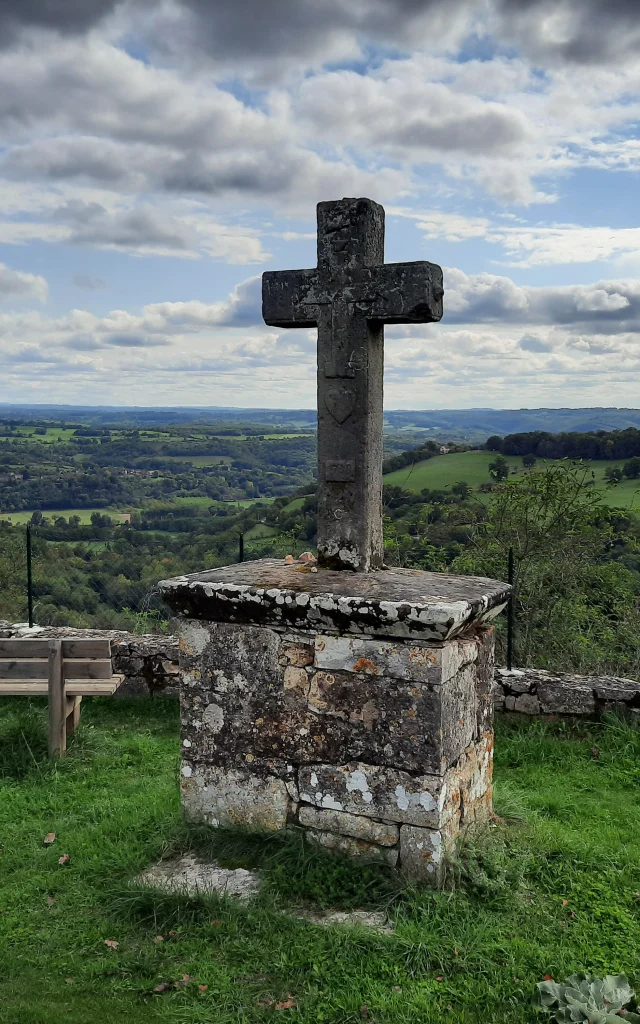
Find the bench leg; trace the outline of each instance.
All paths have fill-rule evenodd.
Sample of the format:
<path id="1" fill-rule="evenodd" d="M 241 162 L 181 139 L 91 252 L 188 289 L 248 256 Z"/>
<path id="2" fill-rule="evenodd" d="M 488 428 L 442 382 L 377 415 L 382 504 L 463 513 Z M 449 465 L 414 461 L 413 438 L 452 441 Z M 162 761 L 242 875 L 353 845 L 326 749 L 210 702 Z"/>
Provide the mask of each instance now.
<path id="1" fill-rule="evenodd" d="M 62 644 L 60 640 L 49 640 L 48 688 L 48 700 L 49 722 L 48 747 L 50 758 L 58 758 L 63 754 L 66 748 L 65 707 L 65 687 L 63 673 Z"/>
<path id="2" fill-rule="evenodd" d="M 73 736 L 80 723 L 80 717 L 82 696 L 76 696 L 65 698 L 66 712 L 66 737 L 67 741 Z"/>

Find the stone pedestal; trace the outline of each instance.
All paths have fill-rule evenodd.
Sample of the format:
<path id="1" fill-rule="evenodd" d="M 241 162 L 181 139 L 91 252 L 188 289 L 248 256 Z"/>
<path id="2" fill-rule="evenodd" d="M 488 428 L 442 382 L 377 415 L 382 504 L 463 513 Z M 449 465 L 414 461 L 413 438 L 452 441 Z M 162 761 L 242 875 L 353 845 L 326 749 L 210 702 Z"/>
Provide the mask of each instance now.
<path id="1" fill-rule="evenodd" d="M 470 822 L 486 819 L 491 812 L 493 630 L 486 623 L 505 606 L 510 588 L 495 581 L 397 569 L 355 574 L 261 560 L 161 582 L 163 596 L 180 618 L 182 733 L 182 803 L 188 818 L 216 825 L 239 825 L 273 831 L 292 823 L 304 828 L 321 846 L 396 866 L 412 878 L 436 878 L 444 847 Z"/>

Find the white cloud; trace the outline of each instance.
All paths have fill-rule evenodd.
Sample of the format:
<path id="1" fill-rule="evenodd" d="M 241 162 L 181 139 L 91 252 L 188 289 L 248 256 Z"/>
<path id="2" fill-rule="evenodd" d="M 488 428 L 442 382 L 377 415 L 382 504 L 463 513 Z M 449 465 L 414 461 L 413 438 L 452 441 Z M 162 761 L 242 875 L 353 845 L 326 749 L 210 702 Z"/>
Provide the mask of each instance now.
<path id="1" fill-rule="evenodd" d="M 35 299 L 41 302 L 46 301 L 48 288 L 45 278 L 41 276 L 13 270 L 0 262 L 0 300 L 23 299 Z"/>

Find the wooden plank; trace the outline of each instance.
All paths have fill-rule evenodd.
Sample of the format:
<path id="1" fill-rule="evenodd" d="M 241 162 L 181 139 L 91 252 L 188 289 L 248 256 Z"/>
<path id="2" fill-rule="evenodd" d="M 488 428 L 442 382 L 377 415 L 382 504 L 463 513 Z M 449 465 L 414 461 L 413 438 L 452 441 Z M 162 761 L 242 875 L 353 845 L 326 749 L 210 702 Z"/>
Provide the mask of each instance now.
<path id="1" fill-rule="evenodd" d="M 65 689 L 67 697 L 76 696 L 104 696 L 113 694 L 118 688 L 122 681 L 123 676 L 116 676 L 108 680 L 102 680 L 98 681 L 90 679 L 69 681 L 66 685 Z M 0 682 L 0 697 L 9 696 L 31 696 L 46 695 L 48 691 L 48 682 L 31 680 L 32 681 L 16 681 Z"/>
<path id="2" fill-rule="evenodd" d="M 74 734 L 80 723 L 80 717 L 82 696 L 76 696 L 74 697 L 67 697 L 65 701 L 66 721 L 66 734 L 67 742 Z"/>
<path id="3" fill-rule="evenodd" d="M 63 676 L 62 642 L 58 640 L 50 640 L 49 644 L 48 689 L 49 732 L 48 739 L 49 757 L 58 758 L 63 754 L 66 748 L 65 705 L 65 688 Z"/>
<path id="4" fill-rule="evenodd" d="M 49 660 L 48 656 L 44 658 L 30 660 L 0 659 L 0 679 L 48 679 Z"/>
<path id="5" fill-rule="evenodd" d="M 0 659 L 0 679 L 39 679 L 48 677 L 48 659 L 33 659 L 29 660 L 7 659 Z M 91 660 L 74 659 L 76 660 L 63 660 L 63 678 L 68 679 L 103 679 L 110 678 L 112 674 L 111 659 Z"/>
<path id="6" fill-rule="evenodd" d="M 66 659 L 74 658 L 91 659 L 111 659 L 111 641 L 107 639 L 63 639 L 63 657 Z"/>
<path id="7" fill-rule="evenodd" d="M 48 649 L 49 639 L 32 639 L 0 639 L 0 659 L 48 658 Z M 62 646 L 63 658 L 105 659 L 111 657 L 111 641 L 100 639 L 62 639 Z"/>
<path id="8" fill-rule="evenodd" d="M 65 659 L 63 663 L 63 672 L 65 680 L 78 679 L 109 679 L 112 675 L 112 664 L 110 659 L 106 659 L 84 660 L 80 659 L 70 660 Z"/>
<path id="9" fill-rule="evenodd" d="M 37 658 L 48 659 L 49 649 L 49 641 L 46 639 L 0 639 L 0 659 L 33 658 Z"/>

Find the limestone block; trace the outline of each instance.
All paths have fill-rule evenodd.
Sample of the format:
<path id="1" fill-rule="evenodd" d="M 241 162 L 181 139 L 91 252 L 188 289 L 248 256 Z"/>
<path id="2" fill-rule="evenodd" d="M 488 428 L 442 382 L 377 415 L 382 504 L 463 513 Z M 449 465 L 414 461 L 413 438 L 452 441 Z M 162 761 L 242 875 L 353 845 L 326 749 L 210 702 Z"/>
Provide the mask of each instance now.
<path id="1" fill-rule="evenodd" d="M 400 866 L 403 873 L 413 879 L 435 881 L 440 873 L 442 862 L 444 841 L 441 832 L 409 825 L 403 825 L 400 830 Z"/>
<path id="2" fill-rule="evenodd" d="M 595 682 L 594 690 L 597 699 L 605 701 L 627 703 L 635 703 L 640 701 L 640 682 L 612 677 L 610 678 L 604 677 L 593 681 Z"/>
<path id="3" fill-rule="evenodd" d="M 320 764 L 300 767 L 298 778 L 301 804 L 307 803 L 319 808 L 388 821 L 438 827 L 440 823 L 446 795 L 443 779 L 438 776 L 412 776 L 404 772 L 360 762 L 352 762 L 339 766 Z"/>
<path id="4" fill-rule="evenodd" d="M 545 682 L 538 682 L 537 691 L 542 713 L 573 714 L 586 714 L 595 710 L 595 700 L 592 686 L 570 682 L 566 682 L 560 679 Z"/>
<path id="5" fill-rule="evenodd" d="M 299 666 L 305 666 L 313 664 L 314 658 L 314 648 L 311 643 L 295 642 L 291 642 L 286 640 L 282 643 L 280 657 L 280 664 L 284 665 Z"/>
<path id="6" fill-rule="evenodd" d="M 515 676 L 503 681 L 505 682 L 512 694 L 526 694 L 531 692 L 532 683 L 530 679 L 525 676 L 515 677 Z"/>
<path id="7" fill-rule="evenodd" d="M 376 843 L 382 846 L 394 846 L 398 841 L 399 834 L 397 825 L 386 824 L 368 818 L 334 810 L 322 810 L 309 805 L 302 805 L 299 809 L 299 821 L 301 825 L 321 831 L 336 833 L 341 835 Z"/>
<path id="8" fill-rule="evenodd" d="M 516 699 L 514 695 L 508 695 L 505 699 L 504 704 L 506 711 L 515 711 L 515 705 Z"/>
<path id="9" fill-rule="evenodd" d="M 441 731 L 442 737 L 440 753 L 442 770 L 454 762 L 472 741 L 477 732 L 478 717 L 475 666 L 471 664 L 466 666 L 449 680 L 441 689 Z M 424 766 L 431 769 L 431 764 L 423 762 Z"/>
<path id="10" fill-rule="evenodd" d="M 275 832 L 285 827 L 292 804 L 285 782 L 274 777 L 256 775 L 240 769 L 198 765 L 185 760 L 181 768 L 181 785 L 182 805 L 187 818 L 194 821 L 202 821 L 215 826 L 243 826 Z"/>
<path id="11" fill-rule="evenodd" d="M 463 753 L 456 764 L 448 770 L 444 778 L 442 807 L 440 821 L 442 830 L 449 835 L 455 835 L 463 828 L 472 823 L 490 820 L 492 809 L 493 743 L 495 738 L 491 728 L 478 741 L 471 744 Z"/>
<path id="12" fill-rule="evenodd" d="M 531 715 L 536 715 L 540 713 L 541 708 L 540 701 L 537 696 L 527 693 L 522 693 L 514 699 L 514 709 L 515 711 Z"/>
<path id="13" fill-rule="evenodd" d="M 341 671 L 406 680 L 416 683 L 442 683 L 458 672 L 463 666 L 476 660 L 477 648 L 475 641 L 457 641 L 446 644 L 436 645 L 415 641 L 405 643 L 389 641 L 364 639 L 360 637 L 317 635 L 315 639 L 315 653 L 314 664 L 316 668 L 332 671 Z"/>
<path id="14" fill-rule="evenodd" d="M 317 843 L 327 849 L 354 858 L 363 859 L 371 862 L 385 864 L 392 867 L 396 866 L 398 859 L 398 849 L 378 846 L 372 843 L 328 832 L 309 830 L 306 834 L 310 841 Z"/>

